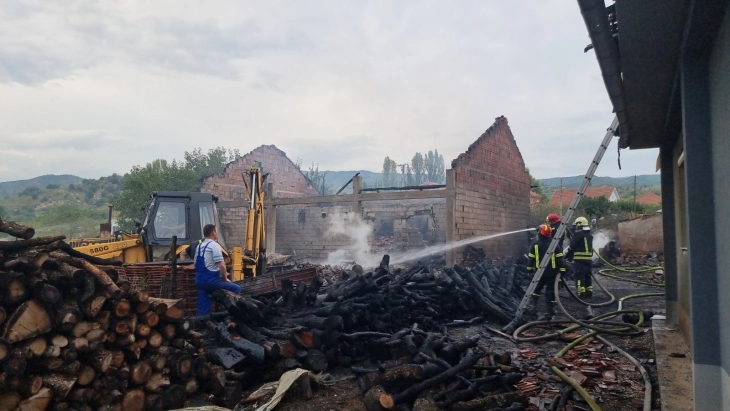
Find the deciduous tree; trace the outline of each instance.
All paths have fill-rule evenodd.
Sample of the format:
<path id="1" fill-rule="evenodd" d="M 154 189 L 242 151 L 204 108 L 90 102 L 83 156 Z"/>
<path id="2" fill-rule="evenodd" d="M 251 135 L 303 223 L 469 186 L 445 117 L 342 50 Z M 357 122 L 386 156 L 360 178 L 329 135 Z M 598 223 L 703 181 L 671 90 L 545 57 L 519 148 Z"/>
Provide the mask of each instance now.
<path id="1" fill-rule="evenodd" d="M 420 152 L 416 152 L 411 161 L 411 168 L 413 175 L 414 185 L 419 185 L 425 181 L 426 173 L 426 166 L 425 161 L 423 156 Z"/>
<path id="2" fill-rule="evenodd" d="M 397 167 L 397 163 L 389 157 L 386 156 L 383 163 L 383 169 L 382 173 L 383 177 L 383 187 L 392 187 L 396 185 L 398 174 Z"/>
<path id="3" fill-rule="evenodd" d="M 222 172 L 227 163 L 234 160 L 240 156 L 238 150 L 230 150 L 223 147 L 219 147 L 203 152 L 200 148 L 184 153 L 184 159 L 168 161 L 163 159 L 157 159 L 144 166 L 135 165 L 122 179 L 122 193 L 113 200 L 114 208 L 120 212 L 119 221 L 121 229 L 132 230 L 134 218 L 140 217 L 143 204 L 147 201 L 151 192 L 163 190 L 172 191 L 196 191 L 200 189 L 202 179 L 207 176 Z"/>
<path id="4" fill-rule="evenodd" d="M 445 165 L 444 160 L 442 155 L 439 155 L 438 150 L 431 151 L 429 150 L 425 158 L 425 167 L 427 179 L 428 181 L 437 183 L 441 183 L 445 182 Z"/>

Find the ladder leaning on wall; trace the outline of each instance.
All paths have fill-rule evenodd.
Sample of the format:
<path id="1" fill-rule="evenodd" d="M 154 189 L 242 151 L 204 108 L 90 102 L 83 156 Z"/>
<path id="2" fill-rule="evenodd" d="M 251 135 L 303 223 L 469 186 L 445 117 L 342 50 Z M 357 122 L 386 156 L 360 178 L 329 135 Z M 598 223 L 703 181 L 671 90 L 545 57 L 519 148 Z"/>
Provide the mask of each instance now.
<path id="1" fill-rule="evenodd" d="M 530 298 L 543 274 L 560 239 L 564 234 L 567 227 L 567 222 L 572 220 L 575 211 L 591 181 L 597 168 L 613 137 L 618 135 L 618 120 L 616 116 L 608 129 L 604 138 L 593 160 L 592 161 L 576 194 L 562 218 L 561 223 L 547 250 L 545 255 L 542 259 L 539 267 L 534 275 L 516 312 L 515 317 L 512 321 L 503 328 L 503 332 L 512 333 L 520 323 L 525 308 L 529 302 Z"/>

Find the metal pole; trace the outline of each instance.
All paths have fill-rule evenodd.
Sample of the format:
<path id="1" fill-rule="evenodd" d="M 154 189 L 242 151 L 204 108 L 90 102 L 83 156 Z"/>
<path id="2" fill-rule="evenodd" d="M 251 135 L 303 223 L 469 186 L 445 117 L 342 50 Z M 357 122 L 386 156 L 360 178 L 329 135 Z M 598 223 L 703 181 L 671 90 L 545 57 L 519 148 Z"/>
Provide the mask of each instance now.
<path id="1" fill-rule="evenodd" d="M 633 205 L 634 211 L 637 211 L 638 210 L 637 199 L 637 177 L 635 174 L 634 179 L 634 184 L 633 199 L 634 203 Z"/>
<path id="2" fill-rule="evenodd" d="M 171 271 L 171 298 L 177 298 L 177 251 L 177 236 L 173 235 L 171 241 L 171 253 L 170 257 Z"/>
<path id="3" fill-rule="evenodd" d="M 360 172 L 358 172 L 339 189 L 335 195 L 339 195 L 353 180 L 356 177 L 360 175 Z M 359 193 L 355 193 L 353 194 L 357 194 Z"/>

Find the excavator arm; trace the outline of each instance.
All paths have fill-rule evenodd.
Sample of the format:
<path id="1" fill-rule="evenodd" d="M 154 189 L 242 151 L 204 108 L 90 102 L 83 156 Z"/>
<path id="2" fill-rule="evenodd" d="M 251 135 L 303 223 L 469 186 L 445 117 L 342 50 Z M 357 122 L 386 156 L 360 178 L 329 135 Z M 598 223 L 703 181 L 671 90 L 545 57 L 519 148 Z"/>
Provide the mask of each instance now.
<path id="1" fill-rule="evenodd" d="M 235 247 L 233 250 L 233 259 L 234 265 L 232 271 L 234 281 L 241 281 L 247 276 L 256 276 L 264 273 L 266 265 L 266 251 L 265 246 L 266 238 L 264 221 L 264 200 L 265 196 L 264 187 L 264 181 L 268 175 L 262 175 L 259 168 L 251 168 L 249 171 L 250 183 L 248 187 L 250 191 L 248 200 L 248 215 L 246 227 L 245 243 L 241 252 L 242 258 L 242 270 L 237 270 L 236 259 L 237 251 Z"/>

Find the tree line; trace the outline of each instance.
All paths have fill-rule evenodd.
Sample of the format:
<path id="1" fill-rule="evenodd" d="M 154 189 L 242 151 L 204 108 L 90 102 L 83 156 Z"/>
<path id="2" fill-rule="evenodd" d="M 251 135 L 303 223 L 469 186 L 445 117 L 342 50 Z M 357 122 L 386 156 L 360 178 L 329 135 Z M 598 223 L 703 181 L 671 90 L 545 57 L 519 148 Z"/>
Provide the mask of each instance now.
<path id="1" fill-rule="evenodd" d="M 438 154 L 438 150 L 429 151 L 425 153 L 416 152 L 409 162 L 399 164 L 388 156 L 386 156 L 383 163 L 382 178 L 376 181 L 375 187 L 398 187 L 417 186 L 427 182 L 442 184 L 445 183 L 445 163 L 442 155 Z"/>

